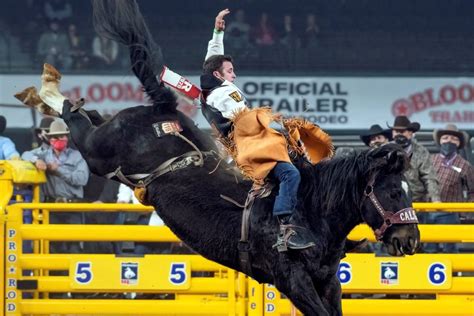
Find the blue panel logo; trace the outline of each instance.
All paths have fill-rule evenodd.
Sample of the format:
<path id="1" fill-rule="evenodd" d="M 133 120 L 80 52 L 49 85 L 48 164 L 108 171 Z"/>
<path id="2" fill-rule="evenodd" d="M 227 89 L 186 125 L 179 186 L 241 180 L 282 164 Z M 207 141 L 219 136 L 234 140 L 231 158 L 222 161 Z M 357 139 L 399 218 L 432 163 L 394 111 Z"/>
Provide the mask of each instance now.
<path id="1" fill-rule="evenodd" d="M 394 285 L 398 284 L 399 282 L 399 269 L 398 262 L 381 262 L 381 270 L 380 268 L 381 275 L 380 273 L 381 284 Z"/>
<path id="2" fill-rule="evenodd" d="M 132 285 L 136 285 L 138 282 L 138 263 L 122 262 L 121 265 L 121 284 Z"/>

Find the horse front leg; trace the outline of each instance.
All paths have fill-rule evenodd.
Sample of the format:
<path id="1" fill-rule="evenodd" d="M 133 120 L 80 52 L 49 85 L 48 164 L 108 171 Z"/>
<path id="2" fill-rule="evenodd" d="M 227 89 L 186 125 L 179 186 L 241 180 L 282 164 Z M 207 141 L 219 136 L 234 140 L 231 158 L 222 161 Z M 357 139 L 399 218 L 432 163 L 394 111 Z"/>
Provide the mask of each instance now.
<path id="1" fill-rule="evenodd" d="M 317 286 L 317 290 L 323 303 L 329 314 L 334 316 L 338 316 L 342 315 L 342 302 L 341 300 L 342 296 L 342 292 L 340 282 L 335 274 L 326 281 L 322 282 L 320 280 L 321 285 Z"/>
<path id="2" fill-rule="evenodd" d="M 326 309 L 320 297 L 313 284 L 310 274 L 301 267 L 291 268 L 289 274 L 275 280 L 275 284 L 278 289 L 288 297 L 298 310 L 305 315 L 311 316 L 316 315 L 321 316 L 330 315 Z"/>

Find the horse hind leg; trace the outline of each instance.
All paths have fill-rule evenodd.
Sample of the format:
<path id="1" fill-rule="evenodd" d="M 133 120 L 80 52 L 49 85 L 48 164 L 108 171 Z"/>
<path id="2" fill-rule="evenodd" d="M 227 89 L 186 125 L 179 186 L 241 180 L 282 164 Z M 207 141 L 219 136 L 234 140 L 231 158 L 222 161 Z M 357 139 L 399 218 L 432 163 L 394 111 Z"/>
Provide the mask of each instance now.
<path id="1" fill-rule="evenodd" d="M 63 108 L 63 103 L 66 99 L 60 92 L 59 90 L 61 75 L 58 70 L 49 64 L 45 63 L 43 67 L 43 72 L 41 77 L 42 85 L 39 94 L 40 98 L 49 106 L 55 111 L 61 115 Z"/>
<path id="2" fill-rule="evenodd" d="M 307 272 L 300 268 L 291 269 L 290 273 L 280 280 L 276 280 L 276 286 L 280 291 L 286 295 L 299 311 L 305 315 L 316 315 L 321 316 L 330 315 L 325 308 L 321 299 L 315 288 L 310 275 Z"/>
<path id="3" fill-rule="evenodd" d="M 39 95 L 37 91 L 36 87 L 32 86 L 27 88 L 22 91 L 15 94 L 14 96 L 24 104 L 29 107 L 36 109 L 39 112 L 45 115 L 54 116 L 59 117 L 59 113 L 53 109 L 42 100 Z"/>

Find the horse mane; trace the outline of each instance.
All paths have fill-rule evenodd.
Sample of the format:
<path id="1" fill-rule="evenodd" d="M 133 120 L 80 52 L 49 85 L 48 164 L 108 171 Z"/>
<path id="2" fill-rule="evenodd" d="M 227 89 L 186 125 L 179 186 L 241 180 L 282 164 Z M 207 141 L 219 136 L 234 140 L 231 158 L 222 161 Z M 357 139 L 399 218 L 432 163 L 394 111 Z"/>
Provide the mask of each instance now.
<path id="1" fill-rule="evenodd" d="M 159 112 L 176 112 L 177 103 L 175 95 L 167 88 L 162 85 L 157 78 L 161 71 L 163 66 L 163 56 L 160 48 L 153 39 L 143 17 L 135 0 L 92 0 L 93 10 L 93 21 L 95 30 L 101 36 L 118 42 L 128 46 L 132 71 L 142 84 L 145 91 L 155 107 Z"/>
<path id="2" fill-rule="evenodd" d="M 305 196 L 312 195 L 312 204 L 321 206 L 321 210 L 316 210 L 323 215 L 328 215 L 332 212 L 345 209 L 350 205 L 355 206 L 360 205 L 363 191 L 369 180 L 372 176 L 383 176 L 391 173 L 396 174 L 400 174 L 407 168 L 408 164 L 403 151 L 400 146 L 393 144 L 388 144 L 375 149 L 370 149 L 357 153 L 352 153 L 347 156 L 335 158 L 321 162 L 308 168 L 304 168 L 302 174 L 302 187 L 307 192 L 303 192 Z M 392 163 L 390 157 L 397 158 Z"/>

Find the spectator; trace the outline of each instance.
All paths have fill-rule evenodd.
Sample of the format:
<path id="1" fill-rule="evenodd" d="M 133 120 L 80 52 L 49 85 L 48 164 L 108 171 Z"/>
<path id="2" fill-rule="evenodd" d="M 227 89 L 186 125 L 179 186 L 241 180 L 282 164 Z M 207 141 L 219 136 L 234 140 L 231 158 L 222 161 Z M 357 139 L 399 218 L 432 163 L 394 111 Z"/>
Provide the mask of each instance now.
<path id="1" fill-rule="evenodd" d="M 83 197 L 83 188 L 86 184 L 89 176 L 89 172 L 87 164 L 78 151 L 68 147 L 68 136 L 69 132 L 66 125 L 61 120 L 56 120 L 51 123 L 49 131 L 46 135 L 50 144 L 49 148 L 46 150 L 40 147 L 23 153 L 22 158 L 35 164 L 38 169 L 46 171 L 47 181 L 42 187 L 43 200 L 46 202 L 60 202 L 65 203 L 82 201 Z M 82 214 L 75 212 L 54 212 L 50 214 L 50 224 L 83 224 Z M 51 243 L 51 252 L 62 253 L 76 253 L 80 252 L 80 247 L 78 242 L 72 243 Z"/>
<path id="2" fill-rule="evenodd" d="M 72 63 L 71 52 L 69 43 L 68 38 L 66 34 L 60 30 L 58 22 L 50 22 L 49 30 L 43 33 L 40 37 L 38 44 L 37 54 L 40 59 L 45 62 L 54 65 L 59 68 L 60 67 L 65 70 L 70 70 Z"/>
<path id="3" fill-rule="evenodd" d="M 258 25 L 254 28 L 253 33 L 254 31 L 254 37 L 255 41 L 258 46 L 270 46 L 274 45 L 276 36 L 275 30 L 269 21 L 268 14 L 265 12 L 263 12 L 260 17 Z"/>
<path id="4" fill-rule="evenodd" d="M 1 136 L 4 132 L 6 128 L 7 124 L 7 121 L 5 117 L 0 115 L 0 160 L 5 160 L 18 159 L 21 157 L 20 156 L 16 149 L 15 145 L 11 139 L 7 137 L 3 136 Z"/>
<path id="5" fill-rule="evenodd" d="M 394 142 L 402 146 L 410 161 L 409 169 L 404 173 L 407 180 L 412 196 L 413 202 L 440 202 L 439 189 L 438 183 L 436 177 L 436 173 L 433 167 L 431 158 L 427 149 L 415 141 L 414 137 L 414 133 L 420 129 L 420 124 L 416 122 L 410 122 L 406 116 L 397 116 L 391 129 Z"/>
<path id="6" fill-rule="evenodd" d="M 296 64 L 296 57 L 297 51 L 300 45 L 298 36 L 294 26 L 293 20 L 291 15 L 287 14 L 283 18 L 283 25 L 280 31 L 280 41 L 282 57 L 282 61 L 281 64 L 288 68 L 293 68 Z"/>
<path id="7" fill-rule="evenodd" d="M 316 16 L 313 14 L 308 14 L 306 18 L 306 23 L 302 37 L 302 46 L 305 58 L 304 59 L 307 65 L 311 67 L 317 67 L 318 56 L 321 55 L 318 51 L 320 48 L 320 41 L 319 37 L 320 29 L 316 22 Z"/>
<path id="8" fill-rule="evenodd" d="M 271 66 L 275 64 L 275 52 L 272 50 L 276 40 L 276 33 L 273 27 L 269 21 L 268 14 L 264 12 L 261 15 L 258 25 L 254 28 L 253 33 L 254 40 L 258 48 L 259 62 L 259 66 L 267 67 Z"/>
<path id="9" fill-rule="evenodd" d="M 104 68 L 110 68 L 118 64 L 118 60 L 119 48 L 118 43 L 110 39 L 98 36 L 95 36 L 93 40 L 92 47 L 92 54 L 95 59 L 96 66 Z"/>
<path id="10" fill-rule="evenodd" d="M 365 145 L 369 147 L 376 148 L 388 143 L 388 142 L 392 140 L 392 133 L 390 130 L 386 129 L 384 130 L 380 125 L 376 124 L 371 126 L 368 132 L 363 133 L 360 137 L 360 138 Z"/>
<path id="11" fill-rule="evenodd" d="M 44 3 L 44 15 L 50 22 L 53 21 L 59 22 L 64 21 L 72 17 L 72 9 L 71 5 L 68 1 L 62 0 L 49 0 Z"/>
<path id="12" fill-rule="evenodd" d="M 84 45 L 83 38 L 78 34 L 76 24 L 69 24 L 68 28 L 68 32 L 67 34 L 70 47 L 71 56 L 72 60 L 72 67 L 75 69 L 82 69 L 87 68 L 90 59 L 87 53 Z"/>
<path id="13" fill-rule="evenodd" d="M 4 21 L 0 20 L 0 28 L 3 32 L 0 32 L 0 65 L 1 67 L 5 67 L 10 66 L 12 60 L 11 51 L 12 40 L 13 38 L 8 26 Z"/>
<path id="14" fill-rule="evenodd" d="M 43 150 L 47 150 L 50 146 L 49 141 L 46 135 L 49 131 L 49 127 L 54 120 L 54 118 L 50 117 L 43 117 L 40 122 L 39 127 L 34 129 L 34 138 L 33 142 L 32 147 L 33 148 L 41 147 Z"/>
<path id="15" fill-rule="evenodd" d="M 440 152 L 433 156 L 433 164 L 438 178 L 440 189 L 441 202 L 474 202 L 474 169 L 471 164 L 459 155 L 458 151 L 464 148 L 470 137 L 464 132 L 459 131 L 456 125 L 448 124 L 445 129 L 435 130 L 432 137 L 440 148 Z M 459 213 L 435 212 L 437 213 L 428 213 L 428 220 L 431 223 L 444 224 L 456 224 L 460 223 Z M 454 243 L 448 243 L 438 244 L 430 243 L 425 246 L 425 251 L 429 253 L 444 252 L 454 253 L 458 252 L 458 246 Z"/>
<path id="16" fill-rule="evenodd" d="M 249 24 L 245 20 L 245 12 L 241 9 L 236 12 L 236 20 L 230 23 L 227 29 L 226 47 L 228 48 L 229 53 L 242 59 L 243 60 L 247 58 L 251 54 L 253 50 L 251 43 L 250 45 L 249 34 L 250 28 Z"/>
<path id="17" fill-rule="evenodd" d="M 310 49 L 315 48 L 318 46 L 319 36 L 320 29 L 316 22 L 316 16 L 313 14 L 308 14 L 306 20 L 306 26 L 303 35 L 303 47 L 308 48 Z"/>

